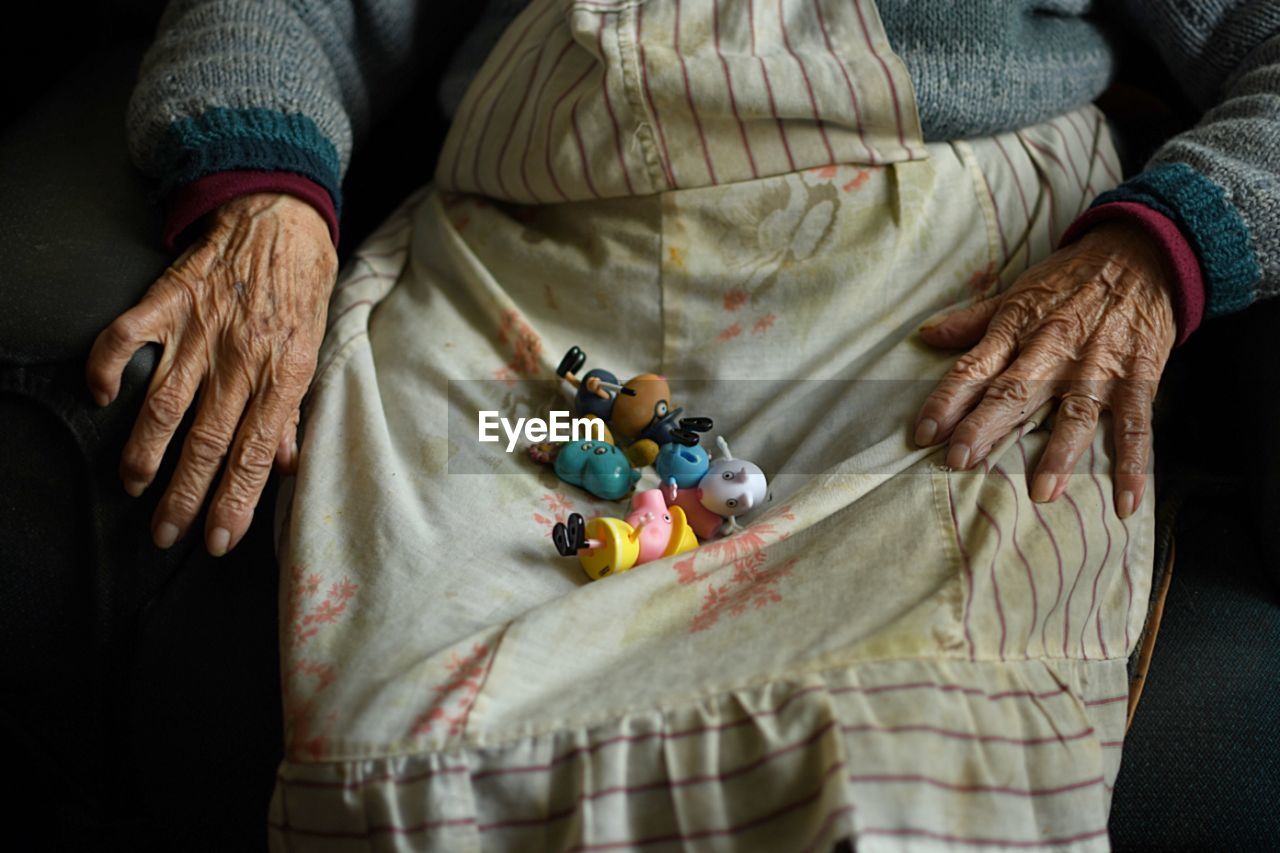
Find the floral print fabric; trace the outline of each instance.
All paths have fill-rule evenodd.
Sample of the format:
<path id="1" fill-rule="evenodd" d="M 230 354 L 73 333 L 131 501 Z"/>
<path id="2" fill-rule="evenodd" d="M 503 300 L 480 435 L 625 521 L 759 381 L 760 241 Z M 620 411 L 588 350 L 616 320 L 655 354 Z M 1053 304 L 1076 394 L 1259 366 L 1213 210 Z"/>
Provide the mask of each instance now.
<path id="1" fill-rule="evenodd" d="M 1010 135 L 928 146 L 907 138 L 911 158 L 815 164 L 771 175 L 563 204 L 519 205 L 427 188 L 412 196 L 341 274 L 307 412 L 301 473 L 281 498 L 282 640 L 287 747 L 269 817 L 274 849 L 399 850 L 823 849 L 851 835 L 860 849 L 1102 849 L 1126 716 L 1126 658 L 1142 629 L 1151 576 L 1153 515 L 1150 499 L 1123 523 L 1113 513 L 1109 445 L 1102 430 L 1058 503 L 1030 503 L 1026 475 L 1049 435 L 1039 411 L 973 472 L 944 470 L 941 453 L 911 444 L 912 416 L 956 355 L 925 348 L 913 330 L 938 310 L 1003 288 L 1043 256 L 1094 195 L 1117 182 L 1115 154 L 1100 113 L 1090 107 Z M 551 546 L 550 529 L 570 513 L 623 515 L 626 507 L 569 487 L 519 453 L 490 452 L 475 441 L 478 410 L 526 417 L 569 405 L 553 369 L 572 344 L 618 376 L 662 372 L 689 413 L 712 415 L 734 449 L 771 475 L 770 500 L 735 535 L 594 583 Z M 740 135 L 711 133 L 708 146 L 741 146 Z M 866 98 L 865 110 L 893 109 L 885 99 Z"/>

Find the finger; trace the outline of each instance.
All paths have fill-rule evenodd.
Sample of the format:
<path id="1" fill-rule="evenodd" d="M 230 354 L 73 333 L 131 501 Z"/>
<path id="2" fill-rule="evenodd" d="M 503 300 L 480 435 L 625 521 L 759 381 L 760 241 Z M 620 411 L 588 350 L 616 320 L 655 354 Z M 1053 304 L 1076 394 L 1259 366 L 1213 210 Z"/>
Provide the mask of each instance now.
<path id="1" fill-rule="evenodd" d="M 1095 433 L 1102 404 L 1085 396 L 1067 393 L 1060 402 L 1054 420 L 1054 428 L 1034 476 L 1030 495 L 1033 501 L 1044 502 L 1056 500 L 1066 488 L 1069 476 L 1091 443 Z"/>
<path id="2" fill-rule="evenodd" d="M 215 476 L 230 446 L 251 390 L 246 380 L 211 374 L 204 384 L 195 418 L 187 434 L 175 473 L 157 508 L 153 521 L 153 537 L 157 547 L 166 548 L 185 535 L 198 514 Z"/>
<path id="3" fill-rule="evenodd" d="M 97 405 L 107 406 L 118 396 L 123 370 L 136 352 L 147 343 L 162 342 L 158 321 L 162 317 L 158 300 L 144 298 L 142 302 L 119 316 L 96 337 L 86 364 L 86 382 Z"/>
<path id="4" fill-rule="evenodd" d="M 923 340 L 929 345 L 940 348 L 959 348 L 970 347 L 977 343 L 982 337 L 1003 300 L 1003 294 L 981 300 L 970 305 L 947 313 L 920 326 L 919 332 Z"/>
<path id="5" fill-rule="evenodd" d="M 1016 350 L 1014 335 L 994 324 L 975 347 L 960 357 L 925 401 L 916 420 L 914 439 L 918 446 L 930 446 L 945 440 L 955 426 L 982 397 L 988 382 L 1006 369 Z"/>
<path id="6" fill-rule="evenodd" d="M 1142 500 L 1146 483 L 1146 474 L 1152 441 L 1151 428 L 1151 407 L 1154 396 L 1154 383 L 1144 380 L 1129 380 L 1119 384 L 1115 391 L 1112 406 L 1113 439 L 1116 453 L 1115 478 L 1115 504 L 1118 517 L 1123 519 L 1131 515 Z"/>
<path id="7" fill-rule="evenodd" d="M 277 471 L 285 475 L 293 475 L 297 473 L 299 448 L 297 442 L 297 432 L 300 419 L 300 409 L 296 407 L 286 423 L 277 446 L 275 459 Z"/>
<path id="8" fill-rule="evenodd" d="M 252 520 L 254 509 L 270 473 L 282 432 L 291 414 L 296 410 L 306 386 L 295 391 L 283 389 L 280 383 L 269 383 L 250 403 L 243 422 L 236 434 L 224 473 L 211 503 L 206 526 L 206 545 L 212 556 L 221 556 L 234 547 L 245 534 Z"/>
<path id="9" fill-rule="evenodd" d="M 978 463 L 988 455 L 996 442 L 1023 423 L 1053 395 L 1055 383 L 1053 373 L 1057 356 L 1046 347 L 1033 344 L 1021 353 L 1007 369 L 988 383 L 981 399 L 973 409 L 952 431 L 945 465 L 954 469 L 966 469 Z"/>
<path id="10" fill-rule="evenodd" d="M 134 497 L 139 496 L 153 481 L 173 436 L 191 405 L 204 374 L 204 362 L 192 343 L 168 341 L 152 376 L 144 403 L 121 454 L 119 473 L 126 491 Z"/>

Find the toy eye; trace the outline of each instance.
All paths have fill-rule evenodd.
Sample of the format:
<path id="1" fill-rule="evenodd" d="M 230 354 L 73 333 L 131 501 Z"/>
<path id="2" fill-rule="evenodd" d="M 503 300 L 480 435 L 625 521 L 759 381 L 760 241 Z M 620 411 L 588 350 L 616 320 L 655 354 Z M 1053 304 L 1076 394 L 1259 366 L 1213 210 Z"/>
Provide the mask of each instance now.
<path id="1" fill-rule="evenodd" d="M 725 471 L 722 475 L 722 479 L 727 480 L 725 481 L 730 481 L 734 479 L 734 475 L 732 471 Z"/>
<path id="2" fill-rule="evenodd" d="M 584 442 L 580 447 L 582 451 L 586 452 L 590 452 L 592 449 L 592 442 Z"/>
<path id="3" fill-rule="evenodd" d="M 655 405 L 655 414 L 660 417 L 667 415 L 669 410 L 669 406 L 668 402 L 664 400 L 660 400 Z"/>
<path id="4" fill-rule="evenodd" d="M 664 514 L 663 518 L 664 522 L 668 522 L 667 523 L 671 522 L 671 516 L 668 514 Z"/>
<path id="5" fill-rule="evenodd" d="M 726 506 L 730 508 L 735 508 L 738 504 L 738 500 L 730 498 L 726 502 Z"/>
<path id="6" fill-rule="evenodd" d="M 597 455 L 606 455 L 609 451 L 608 446 L 602 445 L 595 448 L 594 453 Z"/>

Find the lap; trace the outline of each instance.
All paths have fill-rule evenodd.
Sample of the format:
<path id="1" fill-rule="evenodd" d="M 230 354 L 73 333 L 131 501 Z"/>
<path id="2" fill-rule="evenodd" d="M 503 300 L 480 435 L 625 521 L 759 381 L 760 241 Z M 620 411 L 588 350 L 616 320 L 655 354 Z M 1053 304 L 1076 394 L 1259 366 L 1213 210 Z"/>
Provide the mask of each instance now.
<path id="1" fill-rule="evenodd" d="M 563 789 L 564 780 L 511 768 L 574 766 L 578 803 L 598 803 L 600 825 L 636 822 L 600 799 L 605 788 L 727 773 L 797 744 L 797 765 L 752 783 L 773 804 L 791 779 L 802 778 L 817 792 L 785 837 L 824 832 L 859 810 L 868 840 L 911 809 L 901 797 L 947 798 L 967 784 L 999 802 L 1002 790 L 1065 792 L 995 809 L 1007 834 L 1057 827 L 1070 836 L 1093 804 L 1103 826 L 1123 728 L 1124 659 L 1141 626 L 1151 562 L 1151 505 L 1120 523 L 1111 505 L 1109 445 L 1101 432 L 1061 501 L 1044 507 L 1028 501 L 1026 473 L 1048 434 L 1034 422 L 999 445 L 981 471 L 945 471 L 940 453 L 911 445 L 910 419 L 955 355 L 930 351 L 912 336 L 916 325 L 943 307 L 1009 283 L 1088 199 L 1090 181 L 1075 182 L 1048 128 L 1003 139 L 930 147 L 929 159 L 877 168 L 842 166 L 638 198 L 525 208 L 423 192 L 370 241 L 341 280 L 307 418 L 304 463 L 283 523 L 286 694 L 291 760 L 274 808 L 311 809 L 300 790 L 345 789 L 370 775 L 440 774 L 426 817 L 449 814 L 462 784 L 477 803 L 457 821 L 512 820 L 501 803 Z M 570 512 L 617 514 L 618 506 L 570 489 L 517 454 L 480 451 L 475 413 L 493 408 L 510 417 L 540 414 L 559 401 L 552 371 L 564 350 L 576 343 L 619 376 L 657 370 L 690 411 L 713 416 L 736 450 L 772 474 L 770 503 L 737 535 L 594 584 L 550 547 L 549 527 Z M 723 829 L 762 817 L 722 784 Z M 645 825 L 656 831 L 703 831 L 679 817 L 681 796 L 674 812 Z M 1016 752 L 1044 743 L 1059 751 L 1041 763 Z M 1101 190 L 1104 164 L 1097 156 L 1082 167 Z M 644 742 L 613 758 L 603 743 Z M 677 731 L 699 732 L 675 752 L 669 742 Z M 939 758 L 929 773 L 918 772 L 923 752 Z M 904 787 L 861 787 L 882 776 Z"/>

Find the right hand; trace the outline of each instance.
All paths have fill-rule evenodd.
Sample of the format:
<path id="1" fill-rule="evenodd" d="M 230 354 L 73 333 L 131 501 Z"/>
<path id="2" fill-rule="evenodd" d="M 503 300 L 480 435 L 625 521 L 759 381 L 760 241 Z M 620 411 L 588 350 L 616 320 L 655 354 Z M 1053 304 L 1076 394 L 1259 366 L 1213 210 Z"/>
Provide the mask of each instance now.
<path id="1" fill-rule="evenodd" d="M 1159 380 L 1177 337 L 1170 268 L 1163 252 L 1139 226 L 1128 222 L 1106 222 L 1024 272 L 1006 292 L 958 310 L 919 329 L 923 341 L 937 347 L 970 347 L 933 391 L 917 417 L 916 440 L 921 447 L 948 441 L 947 467 L 972 468 L 1001 440 L 1050 399 L 1060 398 L 1052 432 L 1029 486 L 1032 501 L 1056 501 L 1066 490 L 1072 471 L 1092 444 L 1103 409 L 1111 410 L 1111 436 L 1115 451 L 1113 499 L 1117 516 L 1126 519 L 1142 503 L 1151 451 L 1151 410 Z"/>
<path id="2" fill-rule="evenodd" d="M 213 212 L 208 230 L 152 286 L 137 305 L 117 318 L 97 337 L 88 360 L 87 381 L 98 405 L 109 405 L 118 395 L 123 368 L 142 345 L 156 341 L 164 348 L 142 408 L 121 456 L 120 474 L 127 492 L 137 497 L 152 483 L 171 438 L 199 393 L 199 401 L 174 474 L 151 521 L 155 545 L 165 549 L 185 535 L 198 514 L 225 459 L 227 463 L 207 515 L 205 542 L 210 553 L 219 557 L 235 546 L 246 532 L 274 461 L 284 471 L 296 470 L 299 406 L 313 376 L 337 269 L 337 257 L 324 218 L 307 203 L 286 194 L 262 193 L 237 198 Z"/>

